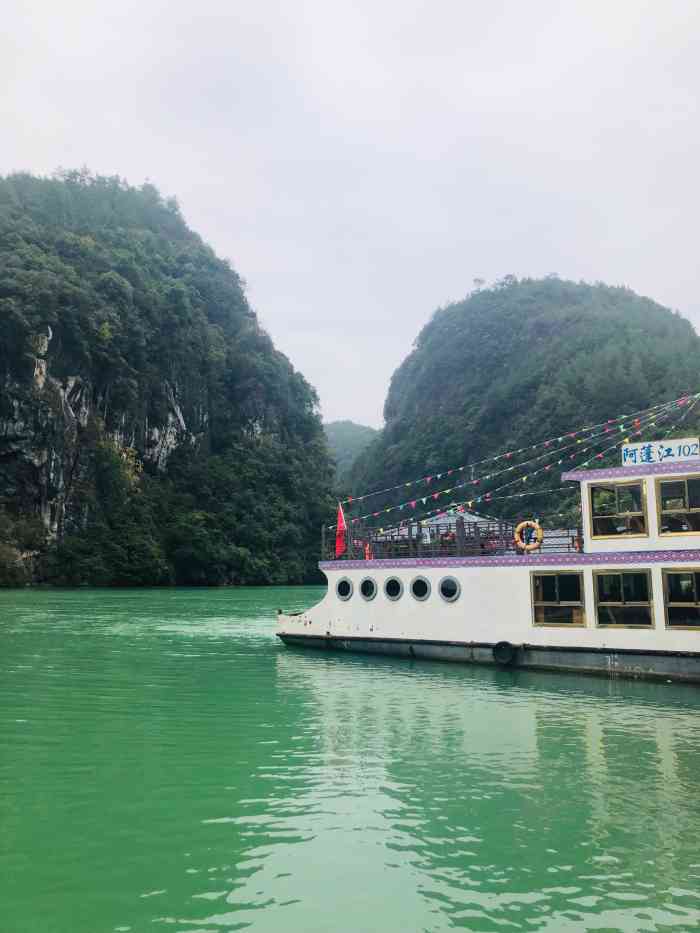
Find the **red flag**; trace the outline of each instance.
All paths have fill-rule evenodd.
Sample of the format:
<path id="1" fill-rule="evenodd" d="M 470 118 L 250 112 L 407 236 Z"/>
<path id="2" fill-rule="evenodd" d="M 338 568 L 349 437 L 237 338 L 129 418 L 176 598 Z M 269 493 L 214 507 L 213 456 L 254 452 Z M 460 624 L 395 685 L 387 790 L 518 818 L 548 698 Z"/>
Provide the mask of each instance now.
<path id="1" fill-rule="evenodd" d="M 338 509 L 336 527 L 335 558 L 338 559 L 346 552 L 346 523 L 344 513 L 340 501 L 338 504 Z"/>

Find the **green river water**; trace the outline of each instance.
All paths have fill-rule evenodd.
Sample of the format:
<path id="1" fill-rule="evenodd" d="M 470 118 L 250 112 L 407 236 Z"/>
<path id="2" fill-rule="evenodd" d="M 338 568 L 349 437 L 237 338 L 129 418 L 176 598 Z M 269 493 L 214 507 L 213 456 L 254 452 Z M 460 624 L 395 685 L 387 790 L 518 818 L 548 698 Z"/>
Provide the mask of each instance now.
<path id="1" fill-rule="evenodd" d="M 275 637 L 275 608 L 306 608 L 323 593 L 318 588 L 0 592 L 0 933 L 223 933 L 236 930 L 338 933 L 437 931 L 684 931 L 700 929 L 700 691 L 696 688 L 286 650 Z"/>

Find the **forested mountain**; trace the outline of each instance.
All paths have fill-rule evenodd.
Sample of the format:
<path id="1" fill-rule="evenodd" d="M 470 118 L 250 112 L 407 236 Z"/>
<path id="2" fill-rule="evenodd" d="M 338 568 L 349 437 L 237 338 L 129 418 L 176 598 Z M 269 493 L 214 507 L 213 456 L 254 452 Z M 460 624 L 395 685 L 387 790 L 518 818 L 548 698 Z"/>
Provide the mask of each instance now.
<path id="1" fill-rule="evenodd" d="M 126 584 L 281 583 L 308 580 L 316 564 L 319 526 L 327 514 L 333 471 L 318 413 L 316 393 L 271 342 L 248 304 L 238 274 L 186 226 L 175 201 L 163 199 L 152 185 L 132 188 L 120 180 L 70 171 L 48 180 L 21 174 L 0 179 L 0 580 L 17 583 L 32 578 L 62 583 Z"/>
<path id="2" fill-rule="evenodd" d="M 676 313 L 625 288 L 583 284 L 551 278 L 539 280 L 507 278 L 491 289 L 474 292 L 464 300 L 438 310 L 419 334 L 413 350 L 394 373 L 384 408 L 386 427 L 360 457 L 353 468 L 350 489 L 355 495 L 445 468 L 471 462 L 592 423 L 700 389 L 700 341 L 689 322 Z M 511 503 L 493 504 L 492 511 L 528 513 L 530 506 Z M 698 432 L 697 418 L 682 427 L 686 433 Z M 549 498 L 531 502 L 542 509 L 552 508 Z"/>
<path id="3" fill-rule="evenodd" d="M 325 424 L 324 427 L 329 447 L 336 464 L 336 474 L 337 480 L 341 485 L 347 482 L 349 472 L 356 459 L 375 438 L 378 433 L 376 429 L 365 425 L 361 425 L 349 420 L 342 420 Z"/>

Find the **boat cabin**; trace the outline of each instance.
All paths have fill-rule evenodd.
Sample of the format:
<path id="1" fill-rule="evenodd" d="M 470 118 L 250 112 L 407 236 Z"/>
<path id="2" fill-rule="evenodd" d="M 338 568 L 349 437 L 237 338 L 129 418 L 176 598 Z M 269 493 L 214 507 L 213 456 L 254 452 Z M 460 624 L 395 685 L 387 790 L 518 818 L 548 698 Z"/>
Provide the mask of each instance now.
<path id="1" fill-rule="evenodd" d="M 562 474 L 562 481 L 579 481 L 581 489 L 582 521 L 584 548 L 587 553 L 602 553 L 621 550 L 632 551 L 696 549 L 700 543 L 700 458 L 694 465 L 688 462 L 658 463 L 593 470 L 575 470 Z"/>

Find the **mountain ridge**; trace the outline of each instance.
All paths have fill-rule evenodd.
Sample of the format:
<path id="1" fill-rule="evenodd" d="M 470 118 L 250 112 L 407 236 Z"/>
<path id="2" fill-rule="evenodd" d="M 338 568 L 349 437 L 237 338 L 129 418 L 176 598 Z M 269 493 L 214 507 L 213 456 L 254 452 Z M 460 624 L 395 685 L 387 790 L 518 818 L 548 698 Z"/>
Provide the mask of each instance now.
<path id="1" fill-rule="evenodd" d="M 372 441 L 378 433 L 378 429 L 357 423 L 349 419 L 343 419 L 324 423 L 324 430 L 330 450 L 336 464 L 336 481 L 341 487 L 347 482 L 349 474 L 356 459 Z"/>

